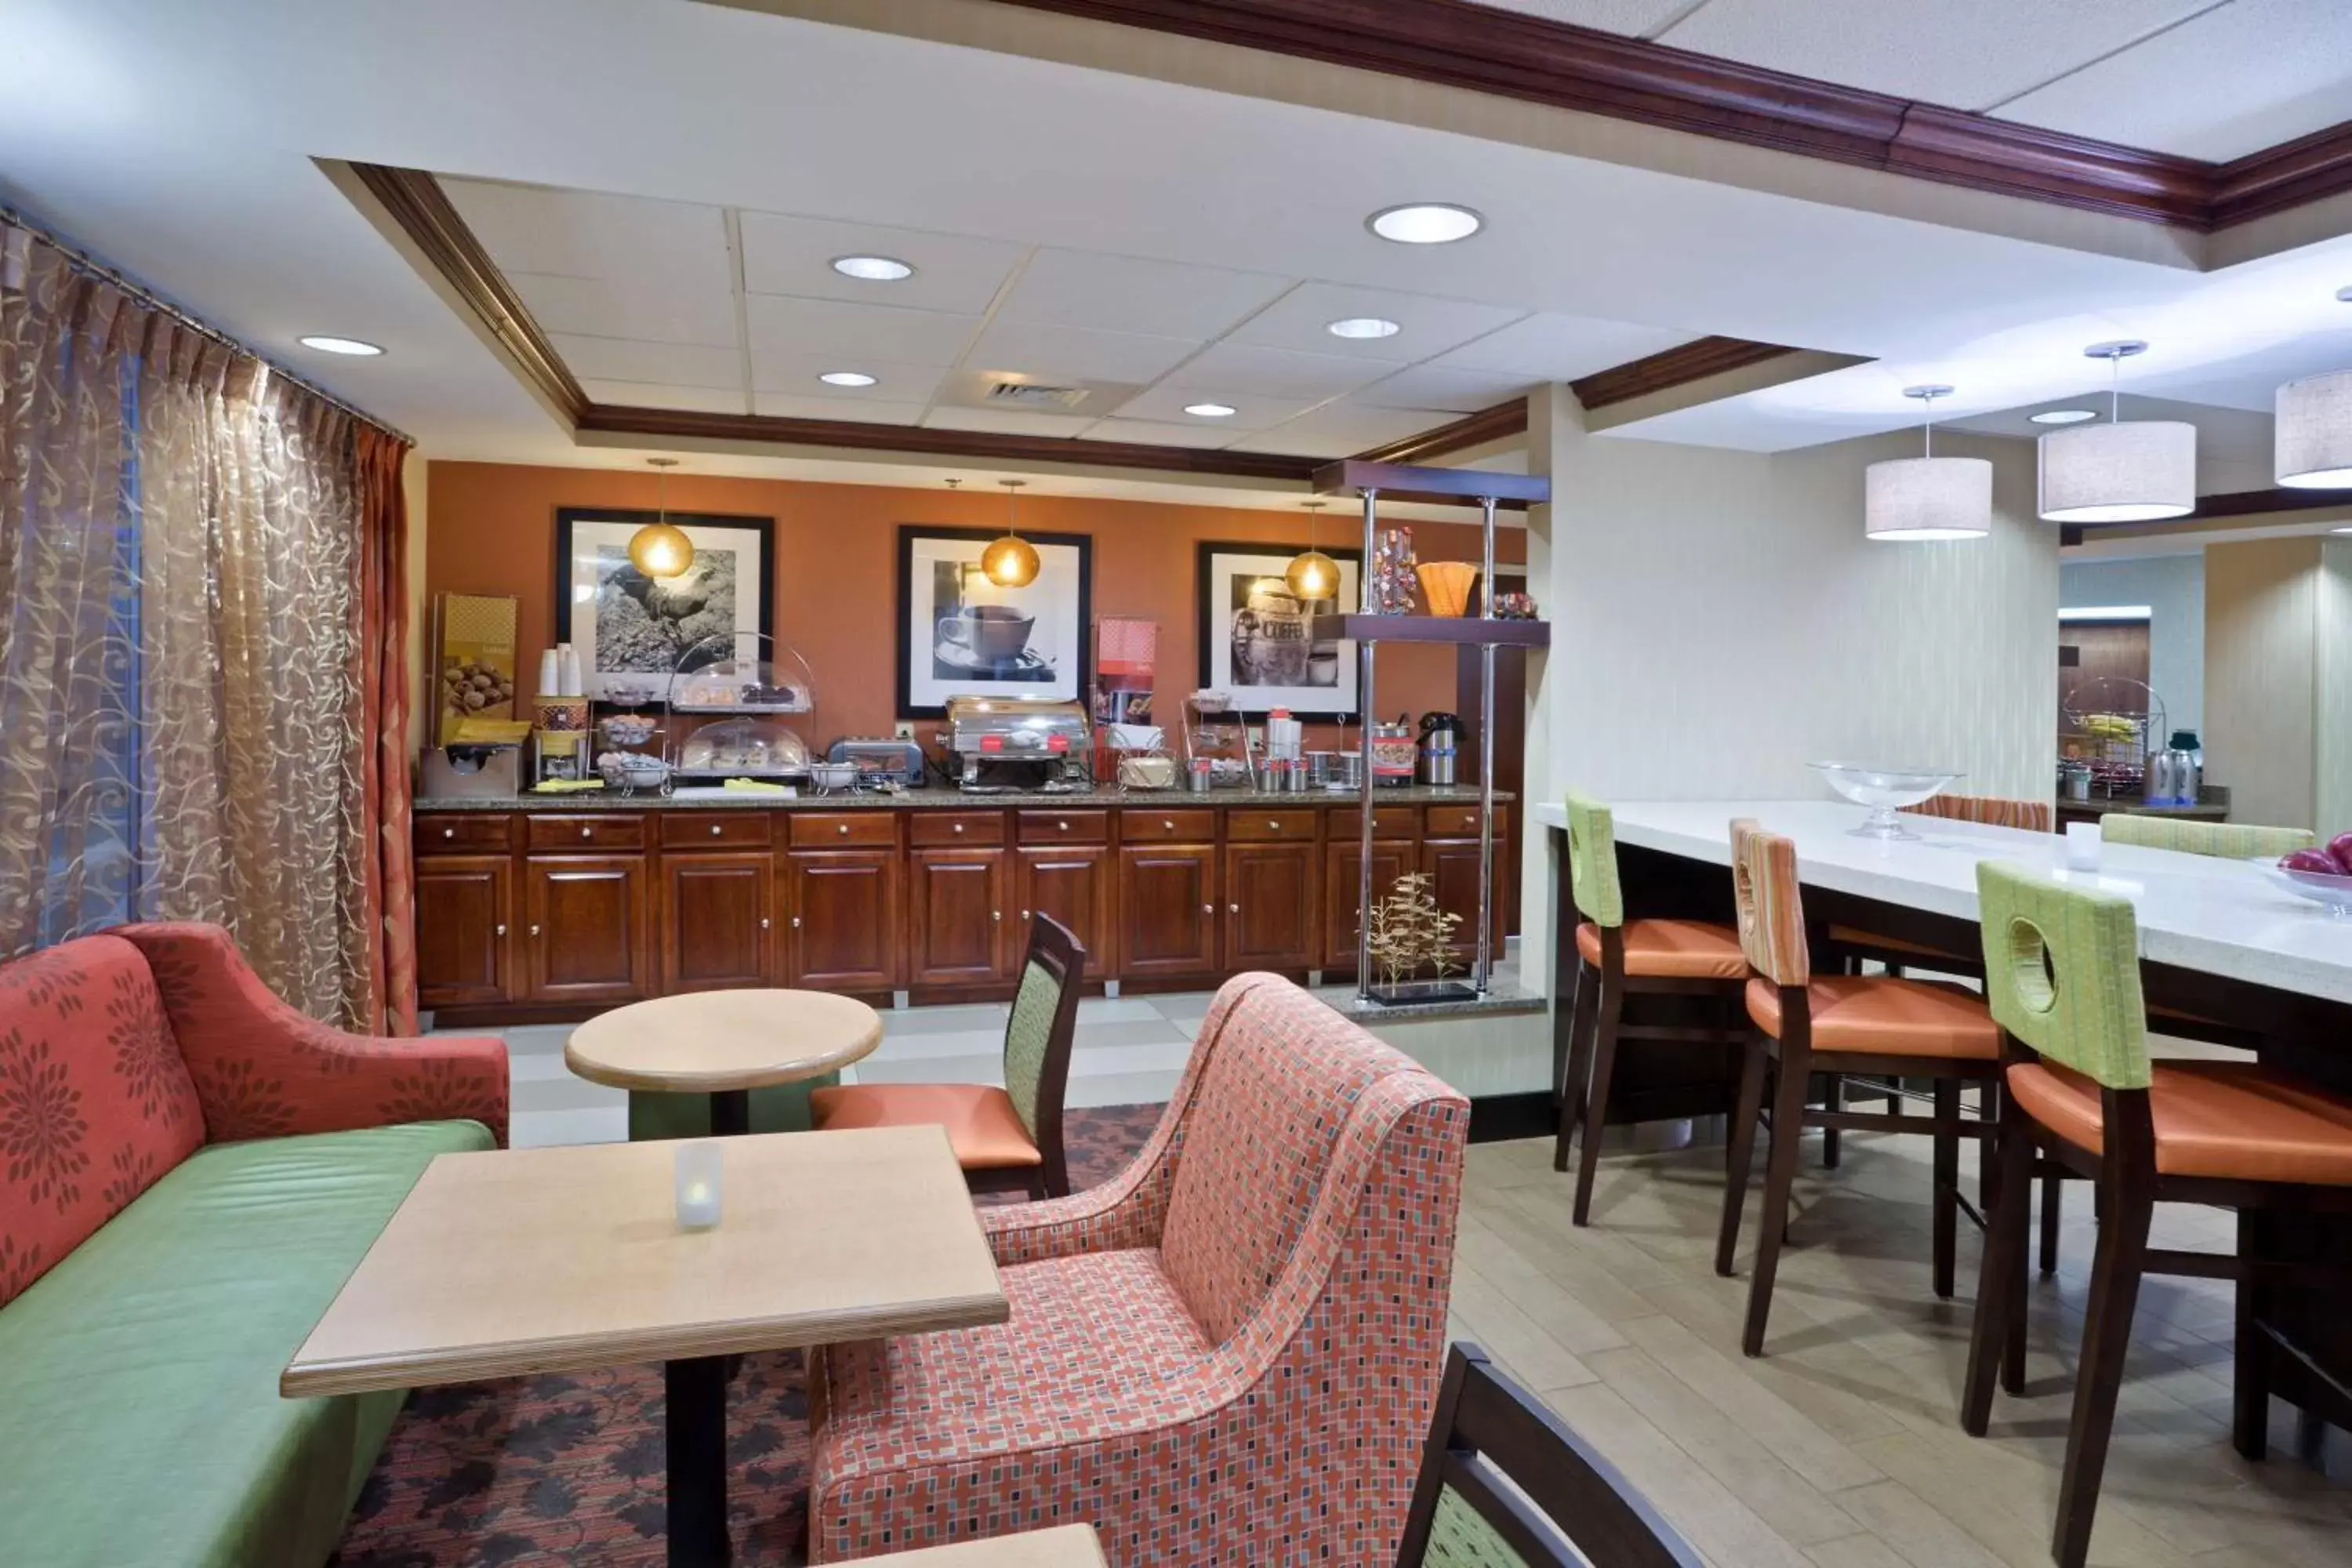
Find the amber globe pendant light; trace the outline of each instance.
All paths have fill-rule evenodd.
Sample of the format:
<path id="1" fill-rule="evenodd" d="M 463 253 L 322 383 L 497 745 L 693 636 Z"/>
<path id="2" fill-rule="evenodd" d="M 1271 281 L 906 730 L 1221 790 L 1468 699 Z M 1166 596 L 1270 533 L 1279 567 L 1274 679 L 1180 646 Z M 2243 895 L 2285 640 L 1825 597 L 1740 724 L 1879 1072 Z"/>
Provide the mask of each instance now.
<path id="1" fill-rule="evenodd" d="M 988 544 L 980 561 L 983 576 L 999 587 L 1013 588 L 1026 586 L 1035 580 L 1041 565 L 1036 551 L 1018 536 L 1013 525 L 1013 510 L 1018 489 L 1025 487 L 1027 480 L 1007 479 L 999 481 L 1008 489 L 1007 533 Z"/>
<path id="2" fill-rule="evenodd" d="M 1339 580 L 1338 565 L 1331 558 L 1314 548 L 1314 517 L 1327 503 L 1318 500 L 1301 503 L 1308 514 L 1307 548 L 1292 560 L 1286 571 L 1285 581 L 1292 595 L 1303 603 L 1335 598 Z"/>
<path id="3" fill-rule="evenodd" d="M 632 565 L 649 578 L 675 577 L 688 571 L 695 559 L 695 548 L 689 537 L 680 529 L 667 522 L 666 511 L 666 470 L 677 465 L 678 459 L 655 457 L 646 461 L 657 470 L 657 521 L 636 531 L 628 541 L 627 554 Z"/>

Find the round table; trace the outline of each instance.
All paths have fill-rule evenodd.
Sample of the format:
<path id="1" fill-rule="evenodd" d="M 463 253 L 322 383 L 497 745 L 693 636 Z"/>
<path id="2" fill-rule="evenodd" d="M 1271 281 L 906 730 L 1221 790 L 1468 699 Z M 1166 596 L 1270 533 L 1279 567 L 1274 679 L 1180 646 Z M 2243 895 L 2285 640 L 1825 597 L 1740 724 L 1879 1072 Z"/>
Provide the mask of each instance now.
<path id="1" fill-rule="evenodd" d="M 713 1135 L 740 1134 L 749 1131 L 751 1090 L 827 1075 L 870 1054 L 881 1038 L 881 1021 L 873 1007 L 849 997 L 804 990 L 761 989 L 693 993 L 643 1001 L 605 1013 L 575 1027 L 565 1045 L 565 1062 L 572 1072 L 592 1081 L 635 1091 L 709 1095 Z"/>

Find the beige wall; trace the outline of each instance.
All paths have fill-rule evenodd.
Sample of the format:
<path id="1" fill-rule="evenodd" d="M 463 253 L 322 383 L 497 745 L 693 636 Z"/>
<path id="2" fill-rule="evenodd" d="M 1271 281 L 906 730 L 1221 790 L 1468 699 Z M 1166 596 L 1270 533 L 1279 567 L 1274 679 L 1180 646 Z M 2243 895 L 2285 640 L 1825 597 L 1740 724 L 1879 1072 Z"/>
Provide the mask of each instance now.
<path id="1" fill-rule="evenodd" d="M 2231 789 L 2232 819 L 2247 823 L 2305 826 L 2316 824 L 2316 800 L 2322 541 L 2313 536 L 2215 544 L 2206 551 L 2206 775 Z"/>
<path id="2" fill-rule="evenodd" d="M 2326 837 L 2352 831 L 2352 539 L 2327 539 L 2322 544 L 2318 590 L 2319 597 L 2316 721 L 2315 826 Z"/>

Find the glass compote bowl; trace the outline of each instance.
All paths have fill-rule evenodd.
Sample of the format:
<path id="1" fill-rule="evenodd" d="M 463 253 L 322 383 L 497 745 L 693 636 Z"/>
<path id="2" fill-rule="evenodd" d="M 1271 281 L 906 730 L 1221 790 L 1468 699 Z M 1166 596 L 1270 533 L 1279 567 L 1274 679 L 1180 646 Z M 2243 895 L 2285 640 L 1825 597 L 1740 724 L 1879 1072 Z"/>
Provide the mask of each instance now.
<path id="1" fill-rule="evenodd" d="M 2267 858 L 2256 862 L 2267 877 L 2282 888 L 2322 906 L 2332 918 L 2352 921 L 2352 876 L 2335 876 L 2284 868 Z"/>
<path id="2" fill-rule="evenodd" d="M 1839 795 L 1872 809 L 1862 826 L 1851 831 L 1854 836 L 1890 840 L 1915 840 L 1922 837 L 1904 826 L 1896 814 L 1900 809 L 1929 799 L 1965 774 L 1949 769 L 1885 768 L 1838 762 L 1815 762 L 1811 764 Z"/>

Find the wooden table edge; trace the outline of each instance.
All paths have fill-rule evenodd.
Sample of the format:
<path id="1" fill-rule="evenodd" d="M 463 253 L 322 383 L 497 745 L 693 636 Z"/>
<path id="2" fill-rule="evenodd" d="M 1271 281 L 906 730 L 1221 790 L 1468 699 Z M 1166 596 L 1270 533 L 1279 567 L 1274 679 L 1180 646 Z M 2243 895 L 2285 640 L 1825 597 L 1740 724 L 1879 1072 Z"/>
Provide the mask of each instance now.
<path id="1" fill-rule="evenodd" d="M 457 1347 L 394 1358 L 359 1358 L 304 1363 L 299 1350 L 280 1374 L 279 1394 L 285 1399 L 417 1388 L 718 1355 L 749 1353 L 1004 1323 L 1010 1317 L 1009 1300 L 1000 1289 L 987 1294 L 947 1298 L 883 1310 L 853 1310 L 816 1316 L 795 1314 L 789 1328 L 772 1320 L 741 1320 L 708 1326 L 685 1335 L 663 1329 L 537 1342 L 527 1344 Z"/>
<path id="2" fill-rule="evenodd" d="M 567 1068 L 575 1076 L 604 1086 L 635 1091 L 700 1094 L 739 1091 L 782 1086 L 820 1077 L 864 1059 L 878 1047 L 884 1032 L 877 1014 L 874 1026 L 853 1046 L 782 1064 L 736 1071 L 635 1071 L 581 1058 L 567 1037 L 563 1056 Z"/>

